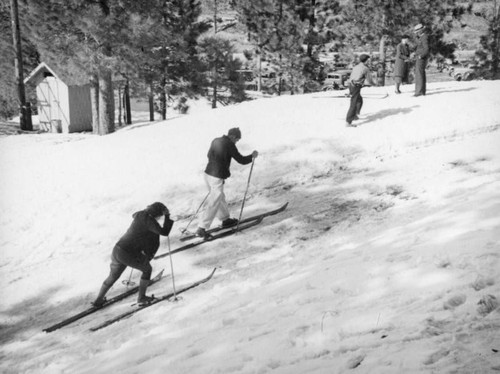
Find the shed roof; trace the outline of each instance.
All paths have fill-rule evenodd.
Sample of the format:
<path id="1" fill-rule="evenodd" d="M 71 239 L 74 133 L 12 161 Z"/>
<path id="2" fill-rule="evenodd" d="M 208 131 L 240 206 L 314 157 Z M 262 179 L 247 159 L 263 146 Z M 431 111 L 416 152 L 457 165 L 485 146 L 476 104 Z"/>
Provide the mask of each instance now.
<path id="1" fill-rule="evenodd" d="M 72 73 L 66 72 L 61 69 L 58 69 L 57 72 L 46 64 L 45 62 L 41 62 L 25 79 L 24 84 L 31 83 L 38 81 L 39 77 L 43 74 L 49 73 L 69 86 L 79 86 L 87 84 L 90 82 L 89 78 L 77 73 Z"/>

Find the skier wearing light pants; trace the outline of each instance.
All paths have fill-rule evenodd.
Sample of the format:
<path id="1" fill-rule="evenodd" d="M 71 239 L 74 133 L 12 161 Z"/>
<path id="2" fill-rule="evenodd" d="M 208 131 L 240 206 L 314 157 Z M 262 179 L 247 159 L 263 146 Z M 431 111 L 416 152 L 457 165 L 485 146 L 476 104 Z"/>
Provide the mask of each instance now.
<path id="1" fill-rule="evenodd" d="M 242 156 L 237 149 L 236 144 L 241 138 L 241 132 L 239 128 L 233 128 L 228 131 L 228 134 L 213 140 L 207 155 L 208 161 L 204 176 L 207 187 L 209 191 L 204 211 L 199 223 L 196 235 L 200 237 L 207 238 L 211 237 L 206 232 L 210 227 L 215 217 L 222 221 L 222 227 L 231 227 L 237 225 L 238 220 L 230 217 L 228 205 L 225 198 L 224 189 L 225 180 L 230 177 L 230 167 L 231 159 L 235 159 L 239 163 L 243 165 L 251 163 L 253 159 L 258 156 L 258 152 L 254 150 L 251 155 Z"/>

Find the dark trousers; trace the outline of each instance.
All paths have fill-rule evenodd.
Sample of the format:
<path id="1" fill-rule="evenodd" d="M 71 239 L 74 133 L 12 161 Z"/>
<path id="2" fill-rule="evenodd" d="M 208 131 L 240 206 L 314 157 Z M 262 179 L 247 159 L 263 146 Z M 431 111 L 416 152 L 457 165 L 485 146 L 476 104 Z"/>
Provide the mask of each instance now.
<path id="1" fill-rule="evenodd" d="M 350 124 L 354 120 L 355 116 L 359 115 L 363 104 L 363 99 L 361 95 L 361 90 L 362 86 L 358 85 L 350 84 L 349 87 L 351 97 L 350 102 L 350 106 L 346 118 L 346 122 Z"/>
<path id="2" fill-rule="evenodd" d="M 152 268 L 149 262 L 150 260 L 143 254 L 136 255 L 132 255 L 127 252 L 118 246 L 115 246 L 112 253 L 111 257 L 110 272 L 107 278 L 104 282 L 104 284 L 110 287 L 118 280 L 126 268 L 128 266 L 129 266 L 142 272 L 141 279 L 150 280 L 152 271 Z"/>
<path id="3" fill-rule="evenodd" d="M 415 71 L 415 95 L 425 95 L 426 93 L 426 74 L 425 70 L 427 62 L 426 59 L 418 59 L 416 60 Z"/>

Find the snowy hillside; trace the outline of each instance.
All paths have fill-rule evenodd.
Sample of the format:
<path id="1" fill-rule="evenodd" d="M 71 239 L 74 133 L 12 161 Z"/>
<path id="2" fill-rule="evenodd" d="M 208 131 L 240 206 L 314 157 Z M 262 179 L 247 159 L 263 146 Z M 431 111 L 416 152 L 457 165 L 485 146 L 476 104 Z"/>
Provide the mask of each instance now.
<path id="1" fill-rule="evenodd" d="M 108 136 L 47 134 L 10 136 L 0 139 L 0 290 L 0 372 L 5 373 L 281 373 L 500 373 L 500 81 L 430 83 L 427 97 L 413 97 L 412 86 L 404 86 L 405 93 L 395 96 L 391 87 L 365 89 L 365 105 L 358 128 L 344 127 L 348 100 L 320 94 L 263 99 L 156 123 L 125 128 Z M 216 266 L 217 270 L 211 281 L 187 292 L 176 302 L 163 302 L 96 332 L 88 331 L 108 318 L 130 309 L 134 296 L 50 334 L 41 330 L 89 306 L 108 272 L 111 248 L 129 226 L 132 213 L 157 200 L 166 203 L 176 220 L 170 239 L 171 249 L 180 248 L 179 234 L 206 194 L 202 174 L 210 141 L 237 125 L 244 135 L 237 148 L 244 154 L 258 150 L 243 216 L 275 208 L 288 201 L 287 210 L 244 232 L 173 255 L 177 288 L 206 276 Z M 238 216 L 250 168 L 233 162 L 226 190 L 233 216 Z M 149 289 L 156 295 L 172 292 L 171 275 Z M 170 260 L 166 257 L 152 262 L 155 273 L 163 268 L 170 274 Z M 107 296 L 118 294 L 126 288 L 119 280 Z M 389 92 L 387 99 L 368 99 L 368 95 Z M 168 253 L 168 240 L 162 239 L 159 253 Z M 131 280 L 138 282 L 139 272 L 133 272 Z"/>

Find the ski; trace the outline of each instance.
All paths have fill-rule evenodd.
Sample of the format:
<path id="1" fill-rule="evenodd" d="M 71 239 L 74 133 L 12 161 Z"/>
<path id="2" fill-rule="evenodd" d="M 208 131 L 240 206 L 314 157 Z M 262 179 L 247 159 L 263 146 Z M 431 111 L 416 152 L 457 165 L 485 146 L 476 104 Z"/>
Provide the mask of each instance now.
<path id="1" fill-rule="evenodd" d="M 364 98 L 371 99 L 384 99 L 388 97 L 388 93 L 362 93 L 362 97 Z M 350 98 L 350 96 L 347 92 L 346 94 L 332 95 L 331 94 L 327 95 L 321 95 L 311 96 L 314 98 Z"/>
<path id="2" fill-rule="evenodd" d="M 221 238 L 223 238 L 236 233 L 257 225 L 261 223 L 264 217 L 260 217 L 259 219 L 249 222 L 245 224 L 241 224 L 238 228 L 234 226 L 212 236 L 208 239 L 202 239 L 190 243 L 175 249 L 171 251 L 170 254 L 174 254 L 200 245 L 204 243 L 211 242 Z M 153 259 L 159 259 L 168 256 L 169 252 L 167 252 L 157 256 Z"/>
<path id="3" fill-rule="evenodd" d="M 283 211 L 287 208 L 288 202 L 278 208 L 274 210 L 263 213 L 243 219 L 240 221 L 240 225 L 249 222 L 257 220 L 260 218 L 262 218 L 273 215 L 277 214 Z M 187 241 L 196 238 L 195 234 L 191 232 L 187 232 L 184 236 L 181 236 L 180 241 Z M 221 226 L 217 227 L 215 227 L 206 231 L 208 232 L 206 233 L 211 234 L 225 229 Z"/>
<path id="4" fill-rule="evenodd" d="M 139 287 L 137 286 L 126 291 L 107 300 L 101 307 L 97 307 L 93 306 L 58 323 L 43 330 L 43 331 L 48 333 L 56 330 L 60 328 L 68 325 L 84 317 L 102 309 L 121 300 L 122 300 L 138 291 Z M 155 277 L 151 279 L 150 284 L 151 285 L 161 280 L 162 279 L 164 270 L 161 270 Z"/>
<path id="5" fill-rule="evenodd" d="M 119 321 L 132 315 L 142 310 L 158 303 L 162 301 L 168 300 L 175 296 L 173 292 L 163 296 L 154 298 L 151 303 L 146 305 L 138 306 L 132 310 L 119 315 L 105 321 L 101 324 L 97 326 L 90 328 L 90 331 L 95 331 L 99 330 Z M 178 290 L 175 294 L 176 295 L 183 293 L 204 283 L 208 282 L 213 276 L 216 270 L 215 267 L 212 272 L 205 278 L 195 282 L 182 288 Z"/>

